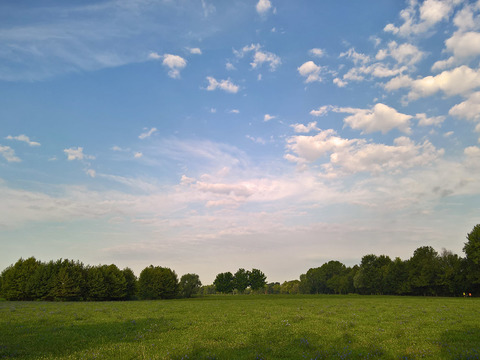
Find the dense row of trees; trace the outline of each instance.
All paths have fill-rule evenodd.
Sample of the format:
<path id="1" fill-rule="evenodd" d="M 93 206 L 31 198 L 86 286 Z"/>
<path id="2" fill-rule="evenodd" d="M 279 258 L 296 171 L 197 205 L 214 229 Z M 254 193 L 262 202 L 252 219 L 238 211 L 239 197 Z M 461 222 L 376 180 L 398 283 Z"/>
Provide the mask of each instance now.
<path id="1" fill-rule="evenodd" d="M 149 266 L 142 271 L 138 279 L 130 268 L 121 270 L 115 265 L 84 266 L 80 261 L 64 260 L 51 261 L 47 263 L 41 262 L 32 257 L 27 259 L 20 259 L 13 265 L 5 269 L 0 275 L 0 296 L 10 300 L 70 300 L 107 301 L 141 299 L 166 299 L 178 297 L 189 297 L 198 292 L 201 285 L 198 274 L 186 274 L 182 276 L 179 283 L 176 273 L 169 268 Z"/>
<path id="2" fill-rule="evenodd" d="M 266 284 L 266 278 L 265 274 L 261 271 L 257 269 L 253 269 L 250 271 L 240 268 L 234 275 L 230 272 L 221 273 L 217 275 L 213 285 L 214 285 L 216 292 L 225 293 L 230 293 L 236 290 L 240 293 L 244 293 L 247 288 L 249 288 L 254 291 L 257 291 L 264 288 Z"/>
<path id="3" fill-rule="evenodd" d="M 444 249 L 439 255 L 430 245 L 417 248 L 410 259 L 404 260 L 398 258 L 392 259 L 384 254 L 379 256 L 371 254 L 363 256 L 361 264 L 351 267 L 347 267 L 339 261 L 330 261 L 319 267 L 310 269 L 297 280 L 281 283 L 271 283 L 266 285 L 266 292 L 273 294 L 277 293 L 294 294 L 302 293 L 309 294 L 345 294 L 350 293 L 371 294 L 410 295 L 435 296 L 460 296 L 464 293 L 480 295 L 480 223 L 467 236 L 467 241 L 464 247 L 465 259 Z"/>
<path id="4" fill-rule="evenodd" d="M 266 275 L 258 269 L 246 270 L 241 268 L 234 274 L 228 272 L 217 274 L 213 285 L 202 286 L 198 274 L 184 274 L 179 281 L 175 272 L 168 268 L 150 266 L 141 271 L 138 280 L 130 268 L 121 269 L 114 265 L 85 266 L 78 261 L 66 260 L 51 261 L 47 263 L 41 262 L 32 257 L 25 260 L 21 259 L 3 271 L 0 276 L 0 296 L 10 300 L 88 300 L 93 301 L 141 299 L 169 299 L 179 297 L 190 297 L 196 294 L 263 292 L 269 294 L 345 294 L 349 293 L 374 294 L 441 296 L 458 296 L 464 293 L 480 294 L 480 223 L 469 233 L 463 250 L 467 256 L 463 258 L 444 249 L 439 255 L 430 245 L 417 248 L 410 259 L 391 258 L 385 255 L 378 256 L 371 254 L 363 256 L 360 265 L 348 267 L 338 261 L 330 261 L 319 267 L 310 269 L 297 280 L 280 283 L 266 283 Z"/>

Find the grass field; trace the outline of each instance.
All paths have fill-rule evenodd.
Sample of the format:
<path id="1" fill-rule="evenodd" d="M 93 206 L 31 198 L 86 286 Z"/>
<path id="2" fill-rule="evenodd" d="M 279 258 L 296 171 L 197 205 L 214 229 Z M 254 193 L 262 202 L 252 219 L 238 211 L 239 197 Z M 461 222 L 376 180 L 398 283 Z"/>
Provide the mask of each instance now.
<path id="1" fill-rule="evenodd" d="M 352 296 L 276 296 L 235 296 L 209 297 L 186 300 L 119 302 L 56 303 L 36 302 L 0 302 L 0 359 L 418 359 L 480 359 L 480 300 L 470 298 L 443 298 Z"/>

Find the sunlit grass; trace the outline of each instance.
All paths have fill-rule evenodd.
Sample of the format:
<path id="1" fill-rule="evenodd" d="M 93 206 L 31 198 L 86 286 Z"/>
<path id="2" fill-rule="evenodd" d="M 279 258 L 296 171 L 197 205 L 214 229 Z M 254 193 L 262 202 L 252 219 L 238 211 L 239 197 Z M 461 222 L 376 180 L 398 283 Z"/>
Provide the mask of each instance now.
<path id="1" fill-rule="evenodd" d="M 355 296 L 276 296 L 234 296 L 210 297 L 186 300 L 86 303 L 0 302 L 0 358 L 31 359 L 418 359 L 480 359 L 480 302 L 476 299 Z"/>

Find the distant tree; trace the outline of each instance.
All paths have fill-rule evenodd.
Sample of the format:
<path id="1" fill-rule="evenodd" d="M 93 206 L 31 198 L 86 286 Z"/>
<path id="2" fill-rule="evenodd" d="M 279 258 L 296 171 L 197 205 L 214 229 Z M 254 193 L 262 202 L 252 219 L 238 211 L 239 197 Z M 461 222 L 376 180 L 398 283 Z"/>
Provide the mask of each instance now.
<path id="1" fill-rule="evenodd" d="M 252 269 L 249 273 L 249 281 L 251 289 L 255 291 L 259 290 L 265 287 L 266 283 L 266 275 L 261 271 L 257 269 Z"/>
<path id="2" fill-rule="evenodd" d="M 123 269 L 122 271 L 126 281 L 126 295 L 125 299 L 127 300 L 131 300 L 135 299 L 137 292 L 138 287 L 137 278 L 131 269 L 127 267 L 127 268 Z"/>
<path id="3" fill-rule="evenodd" d="M 409 282 L 414 295 L 438 295 L 437 286 L 437 279 L 440 275 L 440 264 L 437 252 L 430 246 L 423 246 L 416 249 L 413 255 L 409 260 L 408 264 L 409 272 Z"/>
<path id="4" fill-rule="evenodd" d="M 280 290 L 282 294 L 299 294 L 300 280 L 294 280 L 290 281 L 286 281 L 283 283 L 282 284 Z"/>
<path id="5" fill-rule="evenodd" d="M 474 226 L 471 232 L 467 234 L 467 241 L 464 245 L 463 251 L 465 252 L 466 256 L 466 261 L 467 279 L 469 286 L 469 291 L 477 295 L 480 294 L 480 223 Z"/>
<path id="6" fill-rule="evenodd" d="M 179 292 L 181 297 L 189 298 L 193 295 L 198 293 L 202 285 L 198 275 L 189 273 L 190 274 L 185 274 L 181 277 L 179 285 Z"/>
<path id="7" fill-rule="evenodd" d="M 384 293 L 392 295 L 405 295 L 410 293 L 408 262 L 396 257 L 387 267 L 384 279 Z"/>
<path id="8" fill-rule="evenodd" d="M 224 272 L 226 273 L 221 273 L 217 275 L 214 281 L 215 288 L 217 292 L 224 293 L 229 293 L 233 291 L 234 287 L 234 277 L 232 273 L 230 272 Z"/>
<path id="9" fill-rule="evenodd" d="M 354 285 L 357 290 L 358 291 L 363 294 L 381 294 L 385 293 L 385 279 L 387 270 L 391 260 L 388 256 L 382 255 L 378 256 L 371 254 L 362 257 L 362 259 L 359 270 L 356 274 L 354 280 Z"/>
<path id="10" fill-rule="evenodd" d="M 266 294 L 280 294 L 281 292 L 281 286 L 279 282 L 270 282 L 272 283 L 267 283 L 265 289 Z"/>
<path id="11" fill-rule="evenodd" d="M 464 267 L 465 261 L 457 255 L 443 248 L 442 251 L 438 259 L 440 268 L 436 282 L 438 286 L 439 295 L 446 296 L 459 296 L 464 291 L 466 283 Z"/>
<path id="12" fill-rule="evenodd" d="M 55 299 L 65 301 L 80 300 L 85 297 L 87 292 L 85 279 L 86 275 L 86 271 L 82 263 L 66 259 L 64 260 L 58 260 L 59 270 L 53 284 L 52 293 Z"/>
<path id="13" fill-rule="evenodd" d="M 139 291 L 139 296 L 143 299 L 170 299 L 176 296 L 178 289 L 178 279 L 175 272 L 168 268 L 150 266 L 141 271 L 138 283 Z"/>
<path id="14" fill-rule="evenodd" d="M 212 295 L 216 293 L 215 285 L 211 284 L 213 285 L 203 285 L 199 290 L 199 294 L 204 296 L 207 295 Z"/>
<path id="15" fill-rule="evenodd" d="M 2 272 L 2 286 L 3 296 L 8 300 L 34 300 L 36 296 L 35 291 L 35 284 L 33 280 L 33 277 L 40 264 L 33 256 L 27 259 L 19 259 L 15 264 L 8 267 Z"/>
<path id="16" fill-rule="evenodd" d="M 106 287 L 108 300 L 121 300 L 126 298 L 127 294 L 127 283 L 124 274 L 116 265 L 112 264 L 110 265 L 103 265 L 102 269 Z"/>
<path id="17" fill-rule="evenodd" d="M 250 284 L 250 273 L 249 271 L 242 268 L 241 268 L 237 270 L 237 271 L 234 275 L 234 288 L 238 290 L 242 294 L 245 290 Z"/>
<path id="18" fill-rule="evenodd" d="M 87 267 L 87 299 L 94 301 L 102 301 L 107 299 L 107 288 L 105 282 L 105 280 L 101 266 Z"/>

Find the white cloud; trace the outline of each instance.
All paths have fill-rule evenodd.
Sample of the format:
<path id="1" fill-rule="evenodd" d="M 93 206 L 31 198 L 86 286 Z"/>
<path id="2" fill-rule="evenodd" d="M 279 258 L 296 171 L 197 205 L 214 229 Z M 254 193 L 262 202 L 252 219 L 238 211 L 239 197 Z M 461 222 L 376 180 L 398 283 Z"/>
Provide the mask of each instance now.
<path id="1" fill-rule="evenodd" d="M 391 41 L 388 45 L 388 49 L 382 49 L 377 53 L 376 58 L 378 60 L 384 60 L 388 56 L 392 57 L 399 64 L 403 64 L 407 65 L 412 66 L 419 62 L 426 54 L 420 50 L 415 46 L 411 44 L 406 43 L 399 45 L 395 41 Z"/>
<path id="2" fill-rule="evenodd" d="M 363 139 L 345 139 L 338 136 L 333 129 L 325 130 L 314 136 L 293 136 L 287 140 L 287 150 L 293 153 L 285 156 L 287 160 L 303 164 L 323 159 L 328 160 L 321 166 L 327 175 L 331 177 L 362 172 L 378 173 L 386 171 L 396 173 L 401 170 L 425 165 L 430 163 L 443 155 L 443 149 L 437 150 L 428 140 L 420 144 L 416 144 L 410 139 L 406 137 L 400 137 L 394 140 L 394 145 L 370 143 Z"/>
<path id="3" fill-rule="evenodd" d="M 162 64 L 170 69 L 168 73 L 169 77 L 176 79 L 180 78 L 180 70 L 181 70 L 186 67 L 187 61 L 178 55 L 166 54 L 163 56 L 163 60 Z"/>
<path id="4" fill-rule="evenodd" d="M 475 92 L 469 96 L 466 100 L 452 107 L 449 111 L 449 115 L 473 121 L 480 121 L 480 92 Z"/>
<path id="5" fill-rule="evenodd" d="M 269 114 L 265 114 L 264 117 L 264 121 L 267 122 L 271 120 L 276 118 L 277 117 Z"/>
<path id="6" fill-rule="evenodd" d="M 454 35 L 445 41 L 446 49 L 447 52 L 453 53 L 454 55 L 445 60 L 441 60 L 434 63 L 431 70 L 441 70 L 450 67 L 470 58 L 480 55 L 480 33 L 476 32 L 464 32 L 456 31 Z"/>
<path id="7" fill-rule="evenodd" d="M 255 52 L 253 62 L 251 63 L 251 67 L 255 69 L 259 67 L 264 63 L 268 63 L 269 67 L 270 67 L 270 71 L 275 71 L 277 67 L 281 64 L 281 59 L 276 55 L 270 52 L 264 52 L 259 50 Z"/>
<path id="8" fill-rule="evenodd" d="M 370 57 L 367 55 L 361 53 L 357 53 L 354 48 L 350 48 L 349 50 L 340 54 L 339 58 L 345 57 L 353 61 L 356 66 L 359 63 L 364 64 L 370 61 Z"/>
<path id="9" fill-rule="evenodd" d="M 96 171 L 92 169 L 88 169 L 87 171 L 86 169 L 86 174 L 91 177 L 94 178 L 96 177 Z"/>
<path id="10" fill-rule="evenodd" d="M 73 147 L 68 149 L 64 149 L 64 152 L 67 156 L 67 160 L 71 161 L 74 160 L 93 159 L 95 159 L 95 157 L 90 155 L 87 155 L 83 153 L 83 147 L 80 147 L 74 148 Z"/>
<path id="11" fill-rule="evenodd" d="M 28 136 L 21 134 L 22 135 L 14 136 L 9 135 L 5 138 L 11 140 L 16 140 L 21 141 L 26 143 L 30 146 L 39 146 L 41 145 L 39 142 L 31 141 Z"/>
<path id="12" fill-rule="evenodd" d="M 320 107 L 316 110 L 311 110 L 310 113 L 312 115 L 318 117 L 326 115 L 333 107 L 329 105 L 325 105 Z"/>
<path id="13" fill-rule="evenodd" d="M 265 145 L 266 143 L 266 142 L 263 138 L 259 137 L 255 137 L 248 135 L 246 135 L 246 138 L 258 144 L 260 144 Z"/>
<path id="14" fill-rule="evenodd" d="M 227 69 L 225 70 L 231 71 L 236 70 L 235 66 L 230 62 L 227 62 L 225 68 Z"/>
<path id="15" fill-rule="evenodd" d="M 7 162 L 21 162 L 21 159 L 16 156 L 14 150 L 8 146 L 4 146 L 0 145 L 0 155 L 4 157 Z"/>
<path id="16" fill-rule="evenodd" d="M 201 49 L 199 48 L 188 48 L 189 52 L 192 54 L 201 55 L 202 53 Z"/>
<path id="17" fill-rule="evenodd" d="M 415 115 L 415 118 L 419 120 L 418 125 L 421 126 L 438 126 L 442 124 L 446 118 L 445 116 L 441 116 L 431 117 L 429 119 L 425 113 L 419 113 Z"/>
<path id="18" fill-rule="evenodd" d="M 427 32 L 431 29 L 438 23 L 449 18 L 454 8 L 462 0 L 426 0 L 418 7 L 418 1 L 410 1 L 408 7 L 400 12 L 400 16 L 404 23 L 399 27 L 396 26 L 390 23 L 385 26 L 384 31 L 405 37 L 416 35 Z"/>
<path id="19" fill-rule="evenodd" d="M 325 51 L 323 49 L 317 48 L 312 48 L 309 52 L 312 56 L 321 57 L 323 57 L 325 55 Z"/>
<path id="20" fill-rule="evenodd" d="M 237 93 L 239 90 L 239 86 L 231 82 L 230 79 L 217 81 L 215 78 L 208 76 L 207 79 L 209 83 L 209 84 L 206 89 L 206 90 L 211 91 L 218 89 L 217 88 L 230 93 Z"/>
<path id="21" fill-rule="evenodd" d="M 311 122 L 307 124 L 309 125 L 297 124 L 291 125 L 296 133 L 308 133 L 315 130 L 320 130 L 317 126 L 317 122 Z"/>
<path id="22" fill-rule="evenodd" d="M 464 65 L 463 65 L 452 70 L 445 71 L 435 76 L 429 76 L 414 80 L 407 76 L 402 76 L 392 79 L 385 85 L 385 89 L 390 90 L 395 90 L 404 87 L 412 88 L 408 94 L 408 99 L 415 100 L 422 97 L 430 96 L 440 91 L 444 92 L 446 96 L 463 95 L 468 94 L 471 90 L 480 87 L 480 70 L 474 70 Z"/>
<path id="23" fill-rule="evenodd" d="M 233 109 L 229 111 L 229 113 L 238 114 L 241 112 L 237 109 Z"/>
<path id="24" fill-rule="evenodd" d="M 299 67 L 297 69 L 300 75 L 306 78 L 305 82 L 308 83 L 317 81 L 321 83 L 322 79 L 320 75 L 322 68 L 314 63 L 313 61 L 308 61 L 303 64 Z"/>
<path id="25" fill-rule="evenodd" d="M 348 86 L 348 82 L 345 81 L 339 78 L 334 78 L 333 81 L 334 84 L 341 88 L 346 86 L 347 84 Z"/>
<path id="26" fill-rule="evenodd" d="M 266 51 L 261 50 L 261 44 L 253 44 L 245 46 L 239 51 L 233 50 L 235 56 L 239 58 L 243 58 L 247 53 L 254 52 L 253 60 L 250 64 L 253 69 L 259 68 L 266 62 L 269 66 L 271 71 L 275 71 L 278 66 L 281 65 L 281 59 L 276 54 Z"/>
<path id="27" fill-rule="evenodd" d="M 263 15 L 264 14 L 269 10 L 270 10 L 272 6 L 270 1 L 268 0 L 259 0 L 257 4 L 256 5 L 256 10 L 259 14 Z"/>
<path id="28" fill-rule="evenodd" d="M 410 125 L 410 120 L 413 116 L 400 113 L 393 108 L 381 103 L 377 103 L 372 109 L 342 108 L 334 108 L 332 111 L 344 113 L 351 113 L 352 115 L 345 118 L 344 122 L 353 129 L 362 130 L 362 133 L 370 133 L 378 131 L 382 132 L 384 134 L 395 128 L 407 134 L 411 132 Z"/>
<path id="29" fill-rule="evenodd" d="M 145 132 L 140 134 L 138 137 L 138 138 L 143 140 L 144 139 L 145 139 L 149 137 L 153 134 L 158 131 L 155 127 L 154 127 L 149 130 Z"/>
<path id="30" fill-rule="evenodd" d="M 134 158 L 138 158 L 137 159 L 142 157 L 143 155 L 143 153 L 141 152 L 135 152 L 134 154 Z"/>

